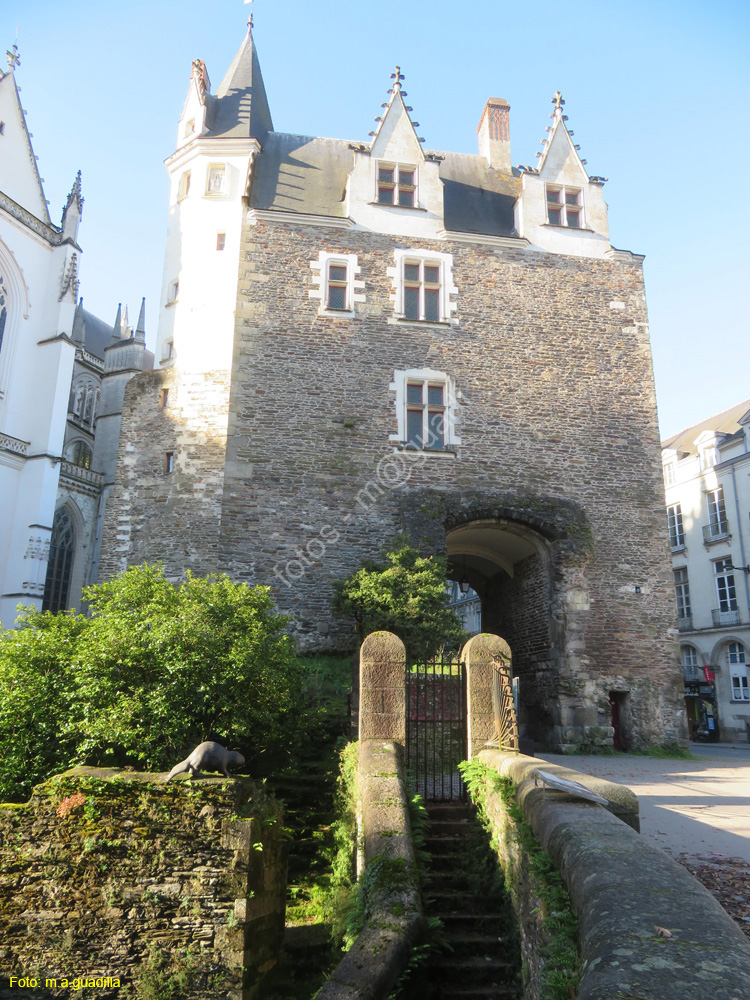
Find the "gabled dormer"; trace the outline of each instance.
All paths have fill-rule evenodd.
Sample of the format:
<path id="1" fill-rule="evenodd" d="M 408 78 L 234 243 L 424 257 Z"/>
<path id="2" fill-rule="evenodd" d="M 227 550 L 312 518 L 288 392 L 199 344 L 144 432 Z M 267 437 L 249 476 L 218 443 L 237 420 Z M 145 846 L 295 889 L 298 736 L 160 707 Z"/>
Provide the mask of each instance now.
<path id="1" fill-rule="evenodd" d="M 195 59 L 192 64 L 190 83 L 178 126 L 178 131 L 176 147 L 178 150 L 202 134 L 206 125 L 207 103 L 210 93 L 210 81 L 204 60 Z"/>
<path id="2" fill-rule="evenodd" d="M 377 128 L 371 134 L 371 144 L 353 144 L 354 164 L 348 180 L 346 196 L 346 214 L 356 223 L 374 231 L 414 237 L 434 238 L 443 224 L 443 190 L 439 174 L 439 158 L 425 155 L 421 140 L 416 131 L 418 124 L 411 119 L 412 108 L 405 104 L 406 92 L 402 91 L 400 67 L 396 67 L 389 99 L 383 106 L 385 112 L 376 118 Z"/>
<path id="3" fill-rule="evenodd" d="M 521 167 L 523 187 L 516 208 L 516 227 L 519 234 L 544 249 L 579 256 L 602 256 L 610 249 L 607 210 L 601 190 L 606 178 L 589 176 L 585 168 L 586 162 L 579 154 L 579 147 L 573 140 L 574 133 L 567 126 L 568 116 L 563 113 L 565 102 L 558 90 L 553 100 L 552 125 L 547 128 L 547 136 L 542 142 L 543 150 L 537 154 L 539 162 L 537 167 Z"/>

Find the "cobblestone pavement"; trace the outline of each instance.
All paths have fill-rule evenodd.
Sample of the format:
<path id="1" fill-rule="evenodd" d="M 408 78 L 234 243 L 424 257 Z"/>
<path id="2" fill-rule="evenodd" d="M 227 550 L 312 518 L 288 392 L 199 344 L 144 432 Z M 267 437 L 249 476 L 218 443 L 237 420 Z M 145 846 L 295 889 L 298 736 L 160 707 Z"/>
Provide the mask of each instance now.
<path id="1" fill-rule="evenodd" d="M 750 747 L 746 744 L 692 744 L 691 749 L 697 760 L 664 759 L 621 754 L 613 756 L 567 756 L 539 754 L 545 760 L 629 786 L 639 798 L 642 835 L 683 865 L 710 891 L 750 938 Z"/>

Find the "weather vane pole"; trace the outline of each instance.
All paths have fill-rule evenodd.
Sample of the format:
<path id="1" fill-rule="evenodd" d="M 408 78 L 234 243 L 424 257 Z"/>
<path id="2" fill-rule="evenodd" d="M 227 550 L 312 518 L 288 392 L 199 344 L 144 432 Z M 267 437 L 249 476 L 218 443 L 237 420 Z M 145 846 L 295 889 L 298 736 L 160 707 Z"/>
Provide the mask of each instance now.
<path id="1" fill-rule="evenodd" d="M 253 27 L 253 19 L 252 6 L 251 8 L 248 19 L 248 27 L 251 28 Z M 252 5 L 254 0 L 244 0 L 244 3 Z"/>

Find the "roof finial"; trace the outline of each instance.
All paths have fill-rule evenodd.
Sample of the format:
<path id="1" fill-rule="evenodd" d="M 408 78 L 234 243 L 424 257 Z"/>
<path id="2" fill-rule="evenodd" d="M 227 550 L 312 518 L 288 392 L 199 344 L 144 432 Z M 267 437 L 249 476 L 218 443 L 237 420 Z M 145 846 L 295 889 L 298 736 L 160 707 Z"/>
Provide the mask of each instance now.
<path id="1" fill-rule="evenodd" d="M 561 93 L 558 89 L 555 93 L 555 95 L 550 102 L 554 104 L 556 112 L 562 110 L 562 106 L 565 105 L 565 101 L 562 97 Z"/>
<path id="2" fill-rule="evenodd" d="M 392 92 L 397 92 L 401 91 L 401 80 L 404 79 L 404 75 L 400 71 L 400 66 L 397 65 L 395 68 L 395 73 L 391 74 L 390 78 L 394 80 Z"/>
<path id="3" fill-rule="evenodd" d="M 13 71 L 16 67 L 20 66 L 20 57 L 18 54 L 18 48 L 16 44 L 13 43 L 12 50 L 6 50 L 7 61 L 10 70 Z"/>
<path id="4" fill-rule="evenodd" d="M 253 19 L 252 6 L 249 15 L 247 24 L 250 31 L 253 27 Z M 244 0 L 244 4 L 252 4 L 254 0 Z"/>

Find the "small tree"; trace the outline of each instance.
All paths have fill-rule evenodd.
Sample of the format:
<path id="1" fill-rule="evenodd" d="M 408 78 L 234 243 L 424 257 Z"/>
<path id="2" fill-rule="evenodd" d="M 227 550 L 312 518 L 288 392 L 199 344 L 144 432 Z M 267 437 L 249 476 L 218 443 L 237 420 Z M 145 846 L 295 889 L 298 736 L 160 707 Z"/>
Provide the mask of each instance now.
<path id="1" fill-rule="evenodd" d="M 385 553 L 386 562 L 381 564 L 369 561 L 345 580 L 335 583 L 334 609 L 355 619 L 360 638 L 374 631 L 385 630 L 396 633 L 405 644 L 409 658 L 415 660 L 429 659 L 442 645 L 455 650 L 467 637 L 459 618 L 447 605 L 446 578 L 446 560 L 436 556 L 424 556 L 407 544 L 401 542 Z"/>

